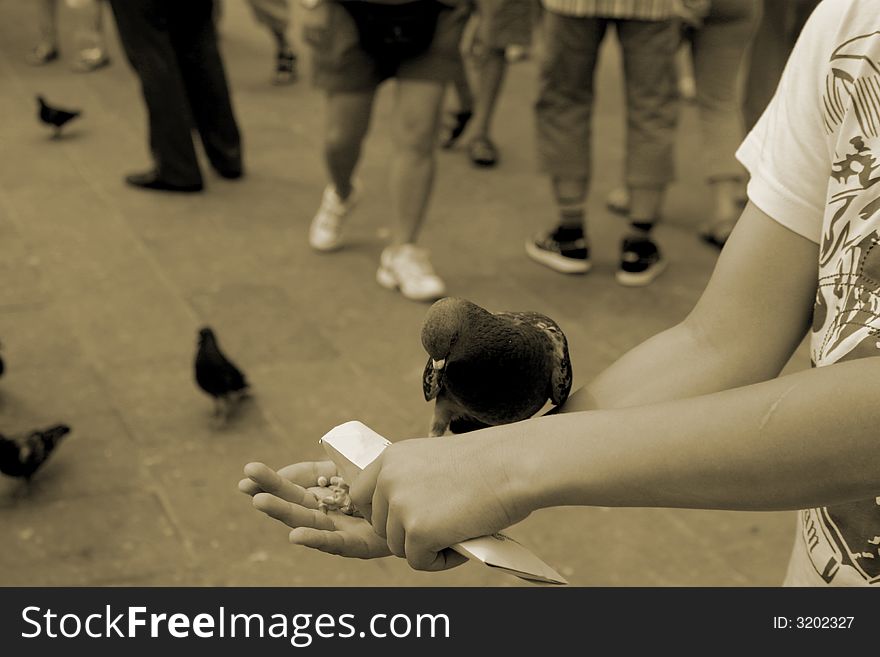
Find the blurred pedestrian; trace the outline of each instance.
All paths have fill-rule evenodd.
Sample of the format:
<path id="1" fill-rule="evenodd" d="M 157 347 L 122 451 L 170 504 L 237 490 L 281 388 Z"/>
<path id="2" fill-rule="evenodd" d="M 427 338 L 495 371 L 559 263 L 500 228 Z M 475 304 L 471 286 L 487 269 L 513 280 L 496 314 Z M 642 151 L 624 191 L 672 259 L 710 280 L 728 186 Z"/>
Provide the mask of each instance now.
<path id="1" fill-rule="evenodd" d="M 693 100 L 697 106 L 702 144 L 701 156 L 704 175 L 712 195 L 712 214 L 700 227 L 698 232 L 703 240 L 719 248 L 724 245 L 745 203 L 746 170 L 736 161 L 735 152 L 745 135 L 742 107 L 743 98 L 742 87 L 749 52 L 760 14 L 759 0 L 710 0 L 695 13 L 684 13 L 683 41 L 692 62 L 693 84 Z M 609 195 L 608 207 L 625 214 L 629 198 L 625 189 L 617 189 Z"/>
<path id="2" fill-rule="evenodd" d="M 478 79 L 475 96 L 475 109 L 471 124 L 472 134 L 467 147 L 469 158 L 474 165 L 480 167 L 494 167 L 499 159 L 499 150 L 491 138 L 491 124 L 506 74 L 508 65 L 507 52 L 512 47 L 526 49 L 531 45 L 532 22 L 532 0 L 478 0 L 477 25 L 469 55 L 475 64 L 478 72 Z"/>
<path id="3" fill-rule="evenodd" d="M 290 25 L 291 8 L 288 0 L 247 0 L 250 6 L 255 18 L 269 30 L 273 38 L 276 47 L 272 84 L 281 85 L 289 84 L 295 81 L 297 77 L 296 63 L 297 57 L 287 36 Z"/>
<path id="4" fill-rule="evenodd" d="M 751 129 L 766 108 L 776 89 L 788 58 L 805 22 L 820 0 L 761 0 L 761 17 L 753 45 L 750 63 L 746 77 L 744 108 L 746 128 Z"/>
<path id="5" fill-rule="evenodd" d="M 415 300 L 430 300 L 445 296 L 445 284 L 432 267 L 427 250 L 415 245 L 427 210 L 435 174 L 435 149 L 444 90 L 460 65 L 459 41 L 471 7 L 463 0 L 415 0 L 398 4 L 381 4 L 377 2 L 316 0 L 303 18 L 306 41 L 314 48 L 315 82 L 326 94 L 326 123 L 324 155 L 330 179 L 318 211 L 310 224 L 309 243 L 317 251 L 332 251 L 342 246 L 342 230 L 362 191 L 353 176 L 368 129 L 377 88 L 392 77 L 396 83 L 393 100 L 390 209 L 394 217 L 391 244 L 382 251 L 376 280 L 384 287 L 399 290 L 404 297 Z"/>
<path id="6" fill-rule="evenodd" d="M 127 184 L 144 189 L 184 192 L 197 192 L 203 189 L 203 181 L 191 134 L 194 126 L 197 130 L 210 163 L 221 177 L 235 180 L 243 175 L 243 167 L 240 135 L 234 115 L 222 59 L 218 48 L 212 0 L 188 0 L 184 2 L 169 0 L 110 0 L 123 46 L 133 68 L 140 79 L 149 119 L 149 141 L 155 165 L 150 171 L 126 176 Z"/>
<path id="7" fill-rule="evenodd" d="M 441 128 L 441 148 L 449 149 L 455 146 L 459 139 L 464 133 L 469 123 L 473 117 L 475 101 L 463 53 L 459 58 L 452 76 L 451 85 L 456 101 L 456 109 L 448 113 L 444 124 Z"/>
<path id="8" fill-rule="evenodd" d="M 586 273 L 591 267 L 589 245 L 585 230 L 585 206 L 591 172 L 591 126 L 594 101 L 593 81 L 600 45 L 609 27 L 614 25 L 622 51 L 626 92 L 627 127 L 625 176 L 629 199 L 627 214 L 630 229 L 622 244 L 616 280 L 623 285 L 649 285 L 663 270 L 666 265 L 652 235 L 668 183 L 674 176 L 673 145 L 678 109 L 674 55 L 679 43 L 679 24 L 673 0 L 544 0 L 544 50 L 540 76 L 540 89 L 536 109 L 538 151 L 542 168 L 550 175 L 558 216 L 556 227 L 527 240 L 526 253 L 536 261 L 561 273 Z"/>
<path id="9" fill-rule="evenodd" d="M 67 5 L 71 8 L 75 22 L 75 38 L 78 54 L 72 67 L 75 72 L 91 72 L 107 66 L 110 62 L 107 52 L 103 26 L 103 3 L 99 0 L 67 0 Z M 44 65 L 60 58 L 58 23 L 59 0 L 35 0 L 34 5 L 37 13 L 38 41 L 26 58 L 27 63 L 35 66 Z"/>

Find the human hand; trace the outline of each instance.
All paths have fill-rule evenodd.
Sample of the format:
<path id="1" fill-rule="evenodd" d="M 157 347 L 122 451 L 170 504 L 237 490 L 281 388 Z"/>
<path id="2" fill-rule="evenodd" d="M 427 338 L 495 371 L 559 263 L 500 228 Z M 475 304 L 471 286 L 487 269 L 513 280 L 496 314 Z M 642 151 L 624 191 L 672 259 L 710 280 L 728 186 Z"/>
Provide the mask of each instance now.
<path id="1" fill-rule="evenodd" d="M 391 445 L 351 483 L 351 497 L 360 512 L 370 519 L 374 532 L 386 539 L 389 550 L 397 556 L 406 558 L 411 567 L 418 570 L 446 570 L 462 563 L 467 559 L 447 548 L 461 541 L 494 533 L 523 519 L 529 514 L 516 503 L 512 483 L 504 465 L 504 446 L 491 437 L 490 429 L 464 436 L 407 440 Z"/>
<path id="2" fill-rule="evenodd" d="M 366 519 L 347 515 L 337 511 L 321 512 L 318 508 L 318 501 L 331 494 L 330 488 L 318 486 L 319 477 L 331 478 L 338 475 L 336 466 L 330 461 L 296 463 L 285 467 L 276 472 L 262 463 L 248 463 L 244 469 L 246 477 L 239 482 L 239 490 L 253 497 L 254 508 L 292 528 L 289 534 L 289 542 L 336 555 L 366 559 L 384 557 L 391 554 L 385 541 L 373 531 L 372 527 Z"/>

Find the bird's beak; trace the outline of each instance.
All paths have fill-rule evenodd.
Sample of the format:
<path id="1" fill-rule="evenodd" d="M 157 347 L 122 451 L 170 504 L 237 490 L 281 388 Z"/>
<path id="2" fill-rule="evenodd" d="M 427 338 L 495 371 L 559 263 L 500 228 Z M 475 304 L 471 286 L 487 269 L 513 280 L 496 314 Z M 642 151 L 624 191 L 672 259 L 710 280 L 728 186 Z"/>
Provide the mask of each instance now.
<path id="1" fill-rule="evenodd" d="M 438 360 L 434 359 L 432 359 L 432 366 L 434 370 L 441 370 L 444 368 L 446 361 L 445 359 Z"/>

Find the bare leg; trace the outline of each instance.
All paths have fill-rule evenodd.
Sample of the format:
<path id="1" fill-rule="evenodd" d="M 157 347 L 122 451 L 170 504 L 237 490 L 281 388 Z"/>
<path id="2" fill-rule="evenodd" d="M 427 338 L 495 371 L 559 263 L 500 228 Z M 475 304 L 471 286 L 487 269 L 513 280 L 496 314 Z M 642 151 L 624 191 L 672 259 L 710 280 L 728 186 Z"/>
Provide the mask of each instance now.
<path id="1" fill-rule="evenodd" d="M 36 5 L 39 41 L 53 48 L 57 48 L 58 43 L 57 26 L 57 16 L 58 0 L 37 0 Z"/>
<path id="2" fill-rule="evenodd" d="M 629 187 L 629 194 L 630 199 L 629 212 L 629 218 L 631 222 L 641 222 L 652 223 L 657 220 L 665 193 L 665 188 L 661 187 Z"/>
<path id="3" fill-rule="evenodd" d="M 434 147 L 438 130 L 444 87 L 441 82 L 403 79 L 397 82 L 393 131 L 393 150 L 390 167 L 392 209 L 397 221 L 393 235 L 393 245 L 413 243 L 423 221 L 433 185 L 435 169 L 435 158 Z"/>
<path id="4" fill-rule="evenodd" d="M 477 90 L 475 110 L 473 120 L 475 138 L 489 138 L 491 121 L 496 107 L 507 69 L 507 64 L 503 50 L 492 49 L 487 52 L 480 65 L 479 85 Z"/>
<path id="5" fill-rule="evenodd" d="M 352 175 L 361 155 L 362 144 L 368 130 L 372 111 L 374 91 L 367 92 L 336 92 L 328 94 L 325 134 L 325 159 L 331 181 L 339 197 L 344 200 L 351 194 Z"/>
<path id="6" fill-rule="evenodd" d="M 78 31 L 78 46 L 80 50 L 93 49 L 106 50 L 103 27 L 103 3 L 96 0 L 91 0 L 79 6 L 77 10 L 79 12 L 78 21 L 81 27 Z"/>
<path id="7" fill-rule="evenodd" d="M 554 177 L 551 181 L 554 197 L 558 212 L 558 227 L 565 229 L 584 229 L 585 215 L 584 207 L 588 190 L 588 179 L 584 177 Z"/>
<path id="8" fill-rule="evenodd" d="M 489 168 L 497 163 L 498 155 L 497 149 L 490 139 L 490 126 L 501 90 L 507 69 L 507 63 L 504 51 L 500 49 L 490 49 L 481 57 L 480 66 L 480 78 L 476 100 L 476 109 L 474 117 L 474 133 L 469 146 L 469 156 L 473 164 Z"/>
<path id="9" fill-rule="evenodd" d="M 35 0 L 38 35 L 38 40 L 33 49 L 26 57 L 27 63 L 31 65 L 42 65 L 50 62 L 58 58 L 57 10 L 58 0 Z"/>
<path id="10" fill-rule="evenodd" d="M 441 146 L 445 149 L 452 148 L 464 132 L 473 115 L 474 99 L 463 57 L 459 57 L 458 62 L 452 82 L 452 87 L 457 98 L 458 109 L 450 113 L 441 140 Z"/>
<path id="11" fill-rule="evenodd" d="M 453 88 L 455 91 L 458 104 L 458 112 L 472 112 L 474 107 L 474 99 L 463 58 L 459 58 L 460 66 L 457 67 L 452 82 Z"/>

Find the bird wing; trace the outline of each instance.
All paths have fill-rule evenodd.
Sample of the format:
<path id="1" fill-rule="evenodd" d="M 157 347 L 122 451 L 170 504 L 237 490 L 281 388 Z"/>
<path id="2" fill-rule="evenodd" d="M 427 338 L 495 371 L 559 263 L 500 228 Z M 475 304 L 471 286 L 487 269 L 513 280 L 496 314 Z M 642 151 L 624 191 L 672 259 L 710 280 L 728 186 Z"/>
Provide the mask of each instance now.
<path id="1" fill-rule="evenodd" d="M 227 390 L 235 392 L 248 388 L 249 386 L 244 375 L 232 362 L 227 359 L 226 366 L 224 369 L 224 378 L 225 376 Z"/>
<path id="2" fill-rule="evenodd" d="M 18 458 L 20 466 L 25 469 L 33 467 L 37 464 L 41 463 L 47 456 L 47 446 L 40 431 L 33 431 L 27 434 L 15 436 L 12 438 L 18 448 Z"/>
<path id="3" fill-rule="evenodd" d="M 547 337 L 551 348 L 551 356 L 553 365 L 548 396 L 553 403 L 558 406 L 565 402 L 571 390 L 573 375 L 567 340 L 562 330 L 554 320 L 540 313 L 528 311 L 524 312 L 504 312 L 494 313 L 498 316 L 505 318 L 517 325 L 528 325 L 538 329 Z"/>
<path id="4" fill-rule="evenodd" d="M 436 370 L 433 366 L 432 358 L 429 357 L 423 375 L 423 390 L 425 401 L 431 401 L 437 397 L 442 387 L 442 371 Z"/>

